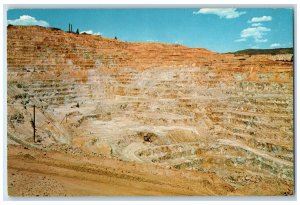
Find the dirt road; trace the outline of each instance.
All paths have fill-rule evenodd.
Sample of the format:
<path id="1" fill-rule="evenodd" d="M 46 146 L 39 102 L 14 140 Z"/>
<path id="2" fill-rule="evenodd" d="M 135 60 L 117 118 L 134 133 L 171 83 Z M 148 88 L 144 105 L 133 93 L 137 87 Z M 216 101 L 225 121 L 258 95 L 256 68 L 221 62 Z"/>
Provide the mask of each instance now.
<path id="1" fill-rule="evenodd" d="M 9 145 L 8 150 L 8 191 L 10 196 L 117 196 L 185 196 L 194 195 L 198 196 L 209 195 L 226 195 L 234 191 L 234 188 L 229 185 L 214 173 L 204 173 L 193 171 L 181 170 L 177 170 L 155 165 L 121 161 L 116 159 L 102 158 L 91 156 L 77 156 L 56 151 L 50 151 L 46 152 L 31 148 L 25 150 L 23 146 L 15 145 Z"/>

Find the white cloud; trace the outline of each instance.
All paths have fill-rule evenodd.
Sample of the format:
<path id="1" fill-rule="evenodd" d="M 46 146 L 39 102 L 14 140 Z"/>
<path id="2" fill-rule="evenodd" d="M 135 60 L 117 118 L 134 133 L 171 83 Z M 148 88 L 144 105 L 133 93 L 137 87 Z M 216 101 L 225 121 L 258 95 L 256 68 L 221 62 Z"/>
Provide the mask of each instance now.
<path id="1" fill-rule="evenodd" d="M 255 42 L 262 43 L 264 43 L 268 41 L 268 39 L 255 39 Z"/>
<path id="2" fill-rule="evenodd" d="M 219 16 L 221 18 L 231 19 L 236 18 L 247 12 L 240 12 L 235 8 L 202 8 L 198 10 L 200 11 L 194 12 L 192 13 L 195 14 L 213 14 Z"/>
<path id="3" fill-rule="evenodd" d="M 23 15 L 21 16 L 17 19 L 13 20 L 8 20 L 8 24 L 15 25 L 25 25 L 23 26 L 32 25 L 36 25 L 45 27 L 49 27 L 49 23 L 45 21 L 41 20 L 34 19 L 36 18 L 28 15 Z"/>
<path id="4" fill-rule="evenodd" d="M 270 30 L 272 29 L 260 26 L 258 27 L 253 27 L 247 28 L 241 31 L 240 37 L 243 38 L 247 39 L 248 38 L 254 38 L 255 42 L 259 42 L 259 43 L 263 42 L 267 42 L 267 39 L 264 39 L 263 36 L 265 36 L 267 32 L 272 31 Z"/>
<path id="5" fill-rule="evenodd" d="M 146 40 L 146 42 L 158 42 L 158 40 L 155 40 L 150 39 Z"/>
<path id="6" fill-rule="evenodd" d="M 255 27 L 262 26 L 262 23 L 254 23 L 250 26 Z"/>
<path id="7" fill-rule="evenodd" d="M 93 30 L 89 30 L 85 31 L 81 31 L 80 34 L 84 33 L 94 35 L 102 35 L 102 33 L 98 32 L 93 32 Z"/>
<path id="8" fill-rule="evenodd" d="M 235 40 L 235 42 L 243 42 L 247 40 L 246 38 L 242 38 Z"/>
<path id="9" fill-rule="evenodd" d="M 274 43 L 269 46 L 272 48 L 278 47 L 282 46 L 278 43 Z"/>
<path id="10" fill-rule="evenodd" d="M 173 43 L 178 44 L 183 44 L 183 40 L 177 40 Z"/>
<path id="11" fill-rule="evenodd" d="M 272 19 L 272 17 L 270 16 L 263 16 L 261 17 L 254 17 L 249 21 L 247 22 L 250 23 L 254 23 L 258 22 L 271 21 Z"/>

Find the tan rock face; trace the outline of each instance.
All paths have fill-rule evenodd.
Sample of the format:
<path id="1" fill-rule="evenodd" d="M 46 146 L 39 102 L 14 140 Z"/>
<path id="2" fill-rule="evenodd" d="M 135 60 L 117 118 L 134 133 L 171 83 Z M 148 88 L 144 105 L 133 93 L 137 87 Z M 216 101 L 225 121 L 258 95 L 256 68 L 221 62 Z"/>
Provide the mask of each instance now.
<path id="1" fill-rule="evenodd" d="M 154 43 L 130 43 L 88 35 L 78 35 L 45 28 L 12 26 L 8 28 L 7 56 L 8 72 L 8 132 L 24 143 L 32 143 L 32 129 L 30 122 L 32 115 L 32 104 L 38 106 L 37 131 L 42 140 L 42 145 L 46 148 L 52 144 L 66 144 L 77 147 L 86 153 L 95 153 L 128 161 L 151 163 L 178 169 L 215 173 L 233 187 L 240 188 L 257 183 L 262 184 L 266 181 L 277 183 L 287 182 L 289 189 L 293 186 L 293 138 L 293 62 L 275 61 L 269 56 L 238 56 L 214 53 L 204 49 L 187 48 L 183 46 Z"/>
<path id="2" fill-rule="evenodd" d="M 293 61 L 293 54 L 276 54 L 278 55 L 271 56 L 270 59 L 277 61 Z"/>
<path id="3" fill-rule="evenodd" d="M 112 150 L 110 145 L 108 144 L 98 144 L 97 147 L 97 153 L 98 153 L 104 156 L 110 157 L 112 153 Z"/>

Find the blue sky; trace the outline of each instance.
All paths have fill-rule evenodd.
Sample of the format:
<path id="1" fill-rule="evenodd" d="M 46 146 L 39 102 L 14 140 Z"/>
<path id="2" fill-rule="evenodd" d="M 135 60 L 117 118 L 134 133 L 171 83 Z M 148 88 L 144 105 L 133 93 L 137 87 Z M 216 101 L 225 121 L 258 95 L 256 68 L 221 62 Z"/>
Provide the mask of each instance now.
<path id="1" fill-rule="evenodd" d="M 74 31 L 77 27 L 81 31 L 112 38 L 116 36 L 121 40 L 132 42 L 150 42 L 177 43 L 185 45 L 189 47 L 200 47 L 219 52 L 225 52 L 251 48 L 266 48 L 289 47 L 293 47 L 293 10 L 285 8 L 192 8 L 185 9 L 181 8 L 173 9 L 13 9 L 8 11 L 7 15 L 8 23 L 18 25 L 39 25 L 47 27 L 55 27 L 64 30 L 68 30 L 68 24 L 72 23 Z"/>

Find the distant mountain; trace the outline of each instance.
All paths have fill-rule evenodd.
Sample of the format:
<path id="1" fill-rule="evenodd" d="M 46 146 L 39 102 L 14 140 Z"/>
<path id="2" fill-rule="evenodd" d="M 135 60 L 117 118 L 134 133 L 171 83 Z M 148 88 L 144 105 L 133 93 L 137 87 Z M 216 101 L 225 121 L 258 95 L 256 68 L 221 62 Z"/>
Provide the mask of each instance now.
<path id="1" fill-rule="evenodd" d="M 293 54 L 293 48 L 276 48 L 274 49 L 249 49 L 241 50 L 234 52 L 228 52 L 231 54 L 235 54 L 250 55 L 267 54 L 275 55 L 278 54 Z"/>

